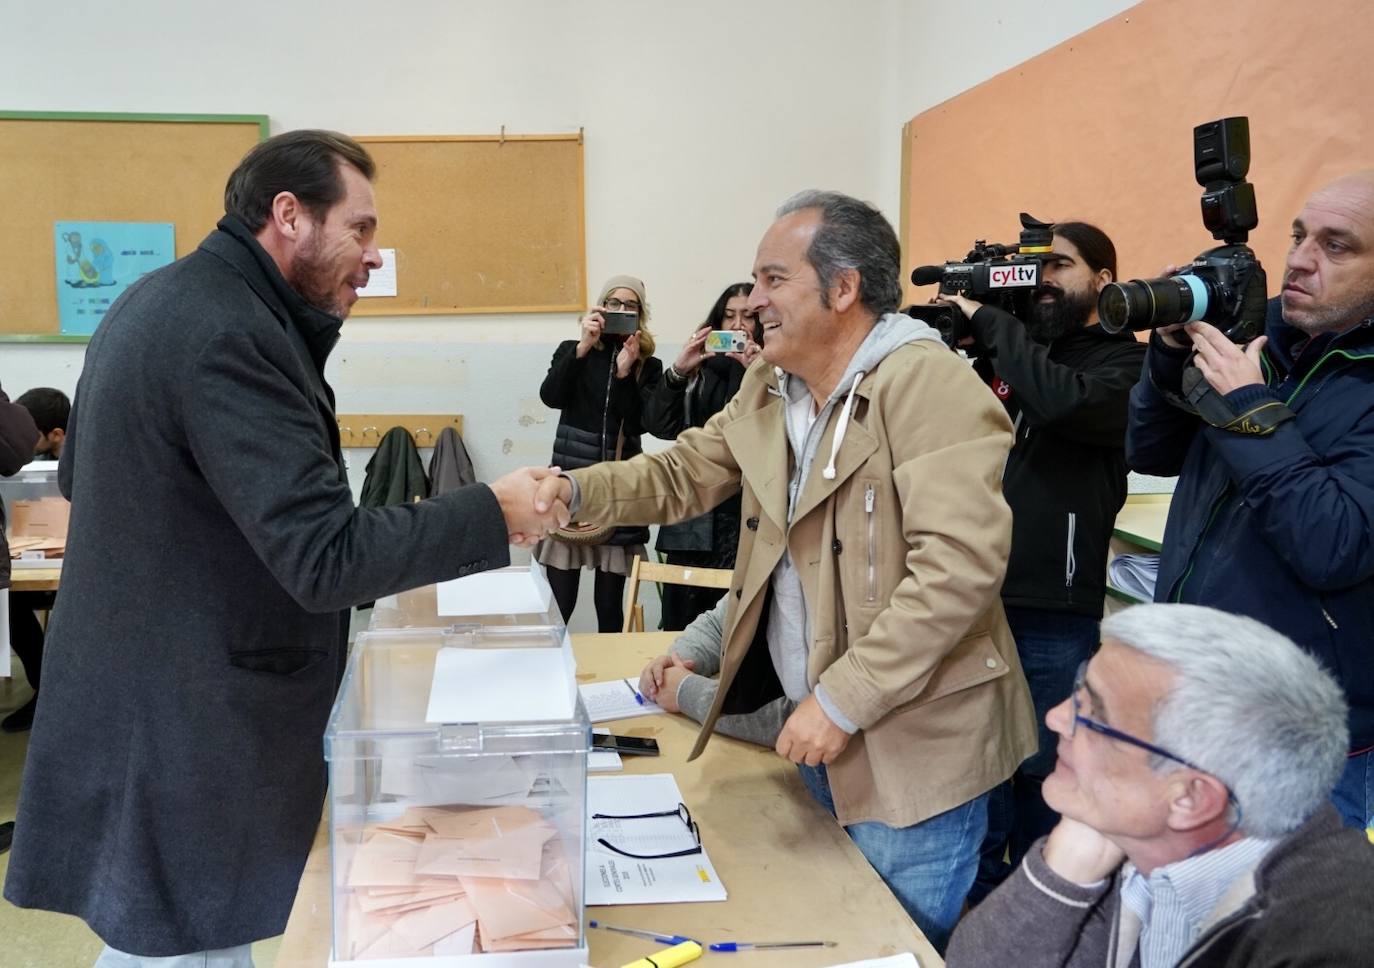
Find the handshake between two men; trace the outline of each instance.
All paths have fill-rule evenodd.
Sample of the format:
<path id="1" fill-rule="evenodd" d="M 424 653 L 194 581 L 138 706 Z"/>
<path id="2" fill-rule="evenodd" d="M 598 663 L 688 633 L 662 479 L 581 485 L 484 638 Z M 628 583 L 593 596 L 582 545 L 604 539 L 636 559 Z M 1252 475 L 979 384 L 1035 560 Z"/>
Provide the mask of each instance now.
<path id="1" fill-rule="evenodd" d="M 530 549 L 542 538 L 568 523 L 570 519 L 569 506 L 571 487 L 567 480 L 560 477 L 560 467 L 525 467 L 509 473 L 491 483 L 490 488 L 497 500 L 505 520 L 511 545 Z"/>

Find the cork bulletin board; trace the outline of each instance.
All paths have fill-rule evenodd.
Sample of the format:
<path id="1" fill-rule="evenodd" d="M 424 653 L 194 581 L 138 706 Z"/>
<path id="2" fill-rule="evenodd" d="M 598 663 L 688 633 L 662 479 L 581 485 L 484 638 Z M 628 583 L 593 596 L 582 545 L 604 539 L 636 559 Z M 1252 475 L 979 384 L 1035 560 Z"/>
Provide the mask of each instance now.
<path id="1" fill-rule="evenodd" d="M 63 335 L 59 324 L 53 224 L 63 221 L 172 223 L 175 231 L 175 255 L 179 257 L 194 250 L 222 216 L 225 180 L 245 153 L 268 135 L 268 118 L 256 115 L 188 115 L 0 112 L 0 246 L 7 255 L 0 263 L 0 340 L 86 342 L 89 335 Z"/>
<path id="2" fill-rule="evenodd" d="M 397 296 L 363 298 L 353 308 L 353 316 L 549 312 L 581 311 L 586 305 L 583 169 L 583 147 L 580 134 L 558 135 L 446 136 L 358 136 L 379 166 L 375 186 L 379 217 L 378 246 L 396 250 Z"/>

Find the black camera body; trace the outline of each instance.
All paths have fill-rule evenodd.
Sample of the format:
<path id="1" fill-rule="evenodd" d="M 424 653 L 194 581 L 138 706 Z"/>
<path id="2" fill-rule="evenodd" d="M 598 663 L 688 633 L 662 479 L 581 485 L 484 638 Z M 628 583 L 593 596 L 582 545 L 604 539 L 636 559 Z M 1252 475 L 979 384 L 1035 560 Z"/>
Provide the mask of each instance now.
<path id="1" fill-rule="evenodd" d="M 1019 214 L 1022 230 L 1017 245 L 1000 244 L 977 240 L 963 261 L 946 261 L 942 266 L 920 266 L 911 273 L 913 285 L 922 286 L 938 283 L 941 295 L 958 294 L 985 304 L 996 306 L 1022 318 L 1029 305 L 1029 297 L 1041 283 L 1043 260 L 1052 250 L 1053 226 L 1023 212 Z M 968 320 L 957 307 L 944 305 L 913 305 L 901 311 L 937 329 L 945 343 L 952 347 L 971 333 Z"/>
<path id="2" fill-rule="evenodd" d="M 1113 333 L 1126 329 L 1138 331 L 1179 323 L 1205 321 L 1223 331 L 1234 342 L 1244 344 L 1262 332 L 1266 315 L 1267 285 L 1265 271 L 1247 242 L 1249 232 L 1259 224 L 1253 186 L 1245 180 L 1250 161 L 1248 118 L 1235 116 L 1197 126 L 1194 130 L 1195 177 L 1204 190 L 1201 201 L 1203 224 L 1223 245 L 1203 252 L 1173 276 L 1108 284 L 1100 294 L 1098 306 L 1101 328 Z"/>

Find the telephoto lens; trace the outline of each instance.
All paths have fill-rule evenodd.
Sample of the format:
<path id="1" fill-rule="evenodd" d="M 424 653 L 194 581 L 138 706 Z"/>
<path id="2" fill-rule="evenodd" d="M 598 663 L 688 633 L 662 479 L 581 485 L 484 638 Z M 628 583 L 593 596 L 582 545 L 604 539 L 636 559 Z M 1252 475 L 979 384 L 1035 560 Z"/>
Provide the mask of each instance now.
<path id="1" fill-rule="evenodd" d="M 1104 287 L 1099 297 L 1098 310 L 1100 324 L 1105 331 L 1113 334 L 1123 330 L 1140 331 L 1173 324 L 1201 320 L 1207 312 L 1210 300 L 1209 287 L 1205 279 L 1186 271 L 1177 275 L 1146 280 L 1133 280 L 1122 283 L 1111 283 Z"/>

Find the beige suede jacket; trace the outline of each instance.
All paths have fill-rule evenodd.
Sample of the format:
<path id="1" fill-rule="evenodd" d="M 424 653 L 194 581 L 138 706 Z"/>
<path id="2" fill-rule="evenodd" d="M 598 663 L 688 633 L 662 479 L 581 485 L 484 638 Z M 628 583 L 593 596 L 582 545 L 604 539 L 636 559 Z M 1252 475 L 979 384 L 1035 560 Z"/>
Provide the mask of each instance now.
<path id="1" fill-rule="evenodd" d="M 635 524 L 682 520 L 715 506 L 742 485 L 741 536 L 723 645 L 720 688 L 691 755 L 699 755 L 765 612 L 770 579 L 786 548 L 800 574 L 811 619 L 808 676 L 860 728 L 827 772 L 841 823 L 875 820 L 895 826 L 912 825 L 972 799 L 1004 780 L 1036 747 L 1034 713 L 998 595 L 1009 551 L 1012 518 L 999 484 L 1013 436 L 1003 408 L 962 359 L 938 342 L 922 341 L 896 348 L 857 384 L 851 420 L 837 452 L 833 479 L 810 473 L 788 526 L 788 487 L 792 458 L 773 369 L 760 361 L 751 368 L 733 401 L 702 428 L 687 430 L 667 452 L 573 471 L 581 493 L 580 519 Z M 818 453 L 830 455 L 840 407 L 832 408 Z"/>

